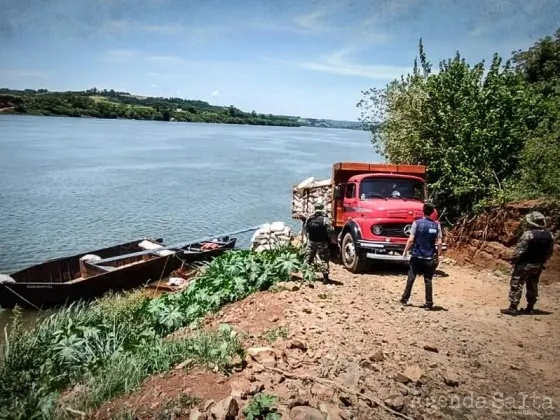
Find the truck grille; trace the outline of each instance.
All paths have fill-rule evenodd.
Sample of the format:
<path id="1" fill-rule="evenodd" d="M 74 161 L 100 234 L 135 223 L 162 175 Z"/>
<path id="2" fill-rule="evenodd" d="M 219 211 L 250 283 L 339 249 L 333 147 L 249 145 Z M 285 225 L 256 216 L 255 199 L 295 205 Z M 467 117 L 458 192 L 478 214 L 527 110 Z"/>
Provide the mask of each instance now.
<path id="1" fill-rule="evenodd" d="M 384 224 L 376 225 L 381 227 L 381 232 L 379 236 L 393 237 L 402 238 L 408 238 L 409 235 L 405 234 L 404 227 L 412 225 L 409 223 L 401 223 L 397 224 Z M 373 225 L 372 227 L 372 233 L 373 231 Z"/>

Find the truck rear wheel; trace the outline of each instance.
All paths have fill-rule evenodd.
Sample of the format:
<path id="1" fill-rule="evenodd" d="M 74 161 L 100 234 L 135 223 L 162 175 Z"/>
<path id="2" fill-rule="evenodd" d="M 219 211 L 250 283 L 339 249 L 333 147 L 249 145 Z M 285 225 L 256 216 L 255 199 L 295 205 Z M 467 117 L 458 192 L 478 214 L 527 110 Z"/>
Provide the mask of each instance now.
<path id="1" fill-rule="evenodd" d="M 341 251 L 341 256 L 342 262 L 346 269 L 353 273 L 359 273 L 364 271 L 367 262 L 363 256 L 361 256 L 355 240 L 351 233 L 347 232 L 343 238 L 342 242 Z"/>

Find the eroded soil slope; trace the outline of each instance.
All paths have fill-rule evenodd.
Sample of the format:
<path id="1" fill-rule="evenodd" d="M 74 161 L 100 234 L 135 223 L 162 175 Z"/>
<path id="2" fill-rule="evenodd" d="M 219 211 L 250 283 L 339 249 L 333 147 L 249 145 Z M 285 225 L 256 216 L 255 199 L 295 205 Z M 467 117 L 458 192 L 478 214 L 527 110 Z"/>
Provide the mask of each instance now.
<path id="1" fill-rule="evenodd" d="M 202 399 L 197 412 L 177 409 L 171 414 L 173 418 L 196 418 L 199 411 L 211 418 L 212 404 L 231 394 L 239 405 L 238 418 L 244 418 L 241 412 L 253 393 L 262 391 L 279 396 L 281 418 L 394 419 L 400 415 L 412 419 L 445 419 L 560 418 L 560 283 L 541 287 L 538 309 L 549 312 L 532 316 L 508 317 L 500 314 L 499 309 L 507 306 L 508 279 L 506 274 L 456 266 L 452 261 L 442 263 L 440 273 L 434 281 L 435 302 L 439 310 L 428 312 L 418 307 L 423 303 L 423 286 L 421 278 L 415 286 L 411 306 L 402 307 L 398 301 L 404 286 L 406 269 L 387 271 L 375 274 L 353 275 L 338 266 L 332 266 L 332 277 L 340 283 L 331 289 L 317 283 L 312 287 L 290 283 L 285 291 L 261 293 L 226 308 L 208 321 L 208 329 L 225 321 L 246 334 L 246 347 L 270 347 L 252 351 L 248 364 L 229 377 L 193 370 L 189 373 L 179 369 L 169 374 L 151 378 L 139 392 L 104 407 L 95 417 L 108 418 L 125 404 L 136 407 L 142 418 L 156 418 L 166 401 L 184 392 Z M 312 416 L 322 412 L 322 417 L 297 417 L 303 413 Z M 289 333 L 283 339 L 281 331 Z"/>
<path id="2" fill-rule="evenodd" d="M 509 259 L 519 238 L 528 227 L 525 221 L 525 216 L 532 211 L 541 211 L 547 219 L 547 228 L 557 237 L 553 255 L 546 265 L 540 281 L 544 284 L 549 284 L 560 281 L 560 220 L 560 209 L 557 204 L 553 204 L 534 200 L 512 203 L 504 207 L 496 208 L 468 220 L 464 220 L 454 227 L 447 237 L 447 241 L 452 247 L 447 254 L 461 263 L 472 264 L 483 268 L 509 270 L 510 266 Z"/>

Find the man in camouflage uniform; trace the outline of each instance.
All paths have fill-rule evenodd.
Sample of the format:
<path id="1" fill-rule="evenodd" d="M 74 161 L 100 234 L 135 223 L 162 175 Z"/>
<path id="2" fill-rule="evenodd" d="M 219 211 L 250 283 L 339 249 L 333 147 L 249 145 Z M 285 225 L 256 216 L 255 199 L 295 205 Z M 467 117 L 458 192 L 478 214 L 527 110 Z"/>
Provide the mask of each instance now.
<path id="1" fill-rule="evenodd" d="M 540 212 L 533 212 L 527 215 L 526 219 L 531 228 L 522 235 L 518 243 L 513 256 L 511 260 L 513 265 L 513 272 L 511 277 L 509 297 L 510 304 L 509 308 L 500 310 L 504 314 L 515 316 L 521 312 L 532 315 L 538 295 L 538 283 L 545 263 L 552 256 L 554 244 L 554 238 L 551 232 L 545 229 L 546 223 L 545 217 Z M 524 284 L 526 284 L 526 292 L 527 306 L 523 311 L 517 310 L 521 299 Z"/>
<path id="2" fill-rule="evenodd" d="M 331 222 L 324 211 L 324 207 L 322 203 L 315 204 L 315 212 L 305 220 L 304 227 L 307 237 L 307 242 L 305 254 L 305 260 L 308 264 L 312 265 L 317 254 L 322 262 L 322 269 L 324 284 L 330 284 L 329 275 L 329 260 L 330 256 L 329 247 L 329 236 L 333 229 Z"/>

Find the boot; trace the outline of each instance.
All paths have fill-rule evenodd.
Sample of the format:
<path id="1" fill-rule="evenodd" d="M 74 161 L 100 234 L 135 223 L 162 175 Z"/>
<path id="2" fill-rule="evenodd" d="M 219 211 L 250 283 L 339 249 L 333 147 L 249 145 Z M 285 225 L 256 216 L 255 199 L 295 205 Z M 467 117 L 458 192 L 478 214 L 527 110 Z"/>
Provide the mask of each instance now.
<path id="1" fill-rule="evenodd" d="M 524 314 L 531 315 L 533 315 L 535 313 L 534 310 L 534 303 L 528 303 L 526 308 L 523 310 Z"/>
<path id="2" fill-rule="evenodd" d="M 499 311 L 503 314 L 514 316 L 518 315 L 519 311 L 518 310 L 517 305 L 511 304 L 507 309 L 503 309 Z"/>
<path id="3" fill-rule="evenodd" d="M 433 308 L 433 304 L 430 304 L 426 303 L 421 307 L 424 309 L 428 311 L 431 311 Z"/>
<path id="4" fill-rule="evenodd" d="M 325 285 L 329 285 L 332 284 L 329 278 L 329 274 L 327 273 L 323 273 L 323 282 Z"/>

